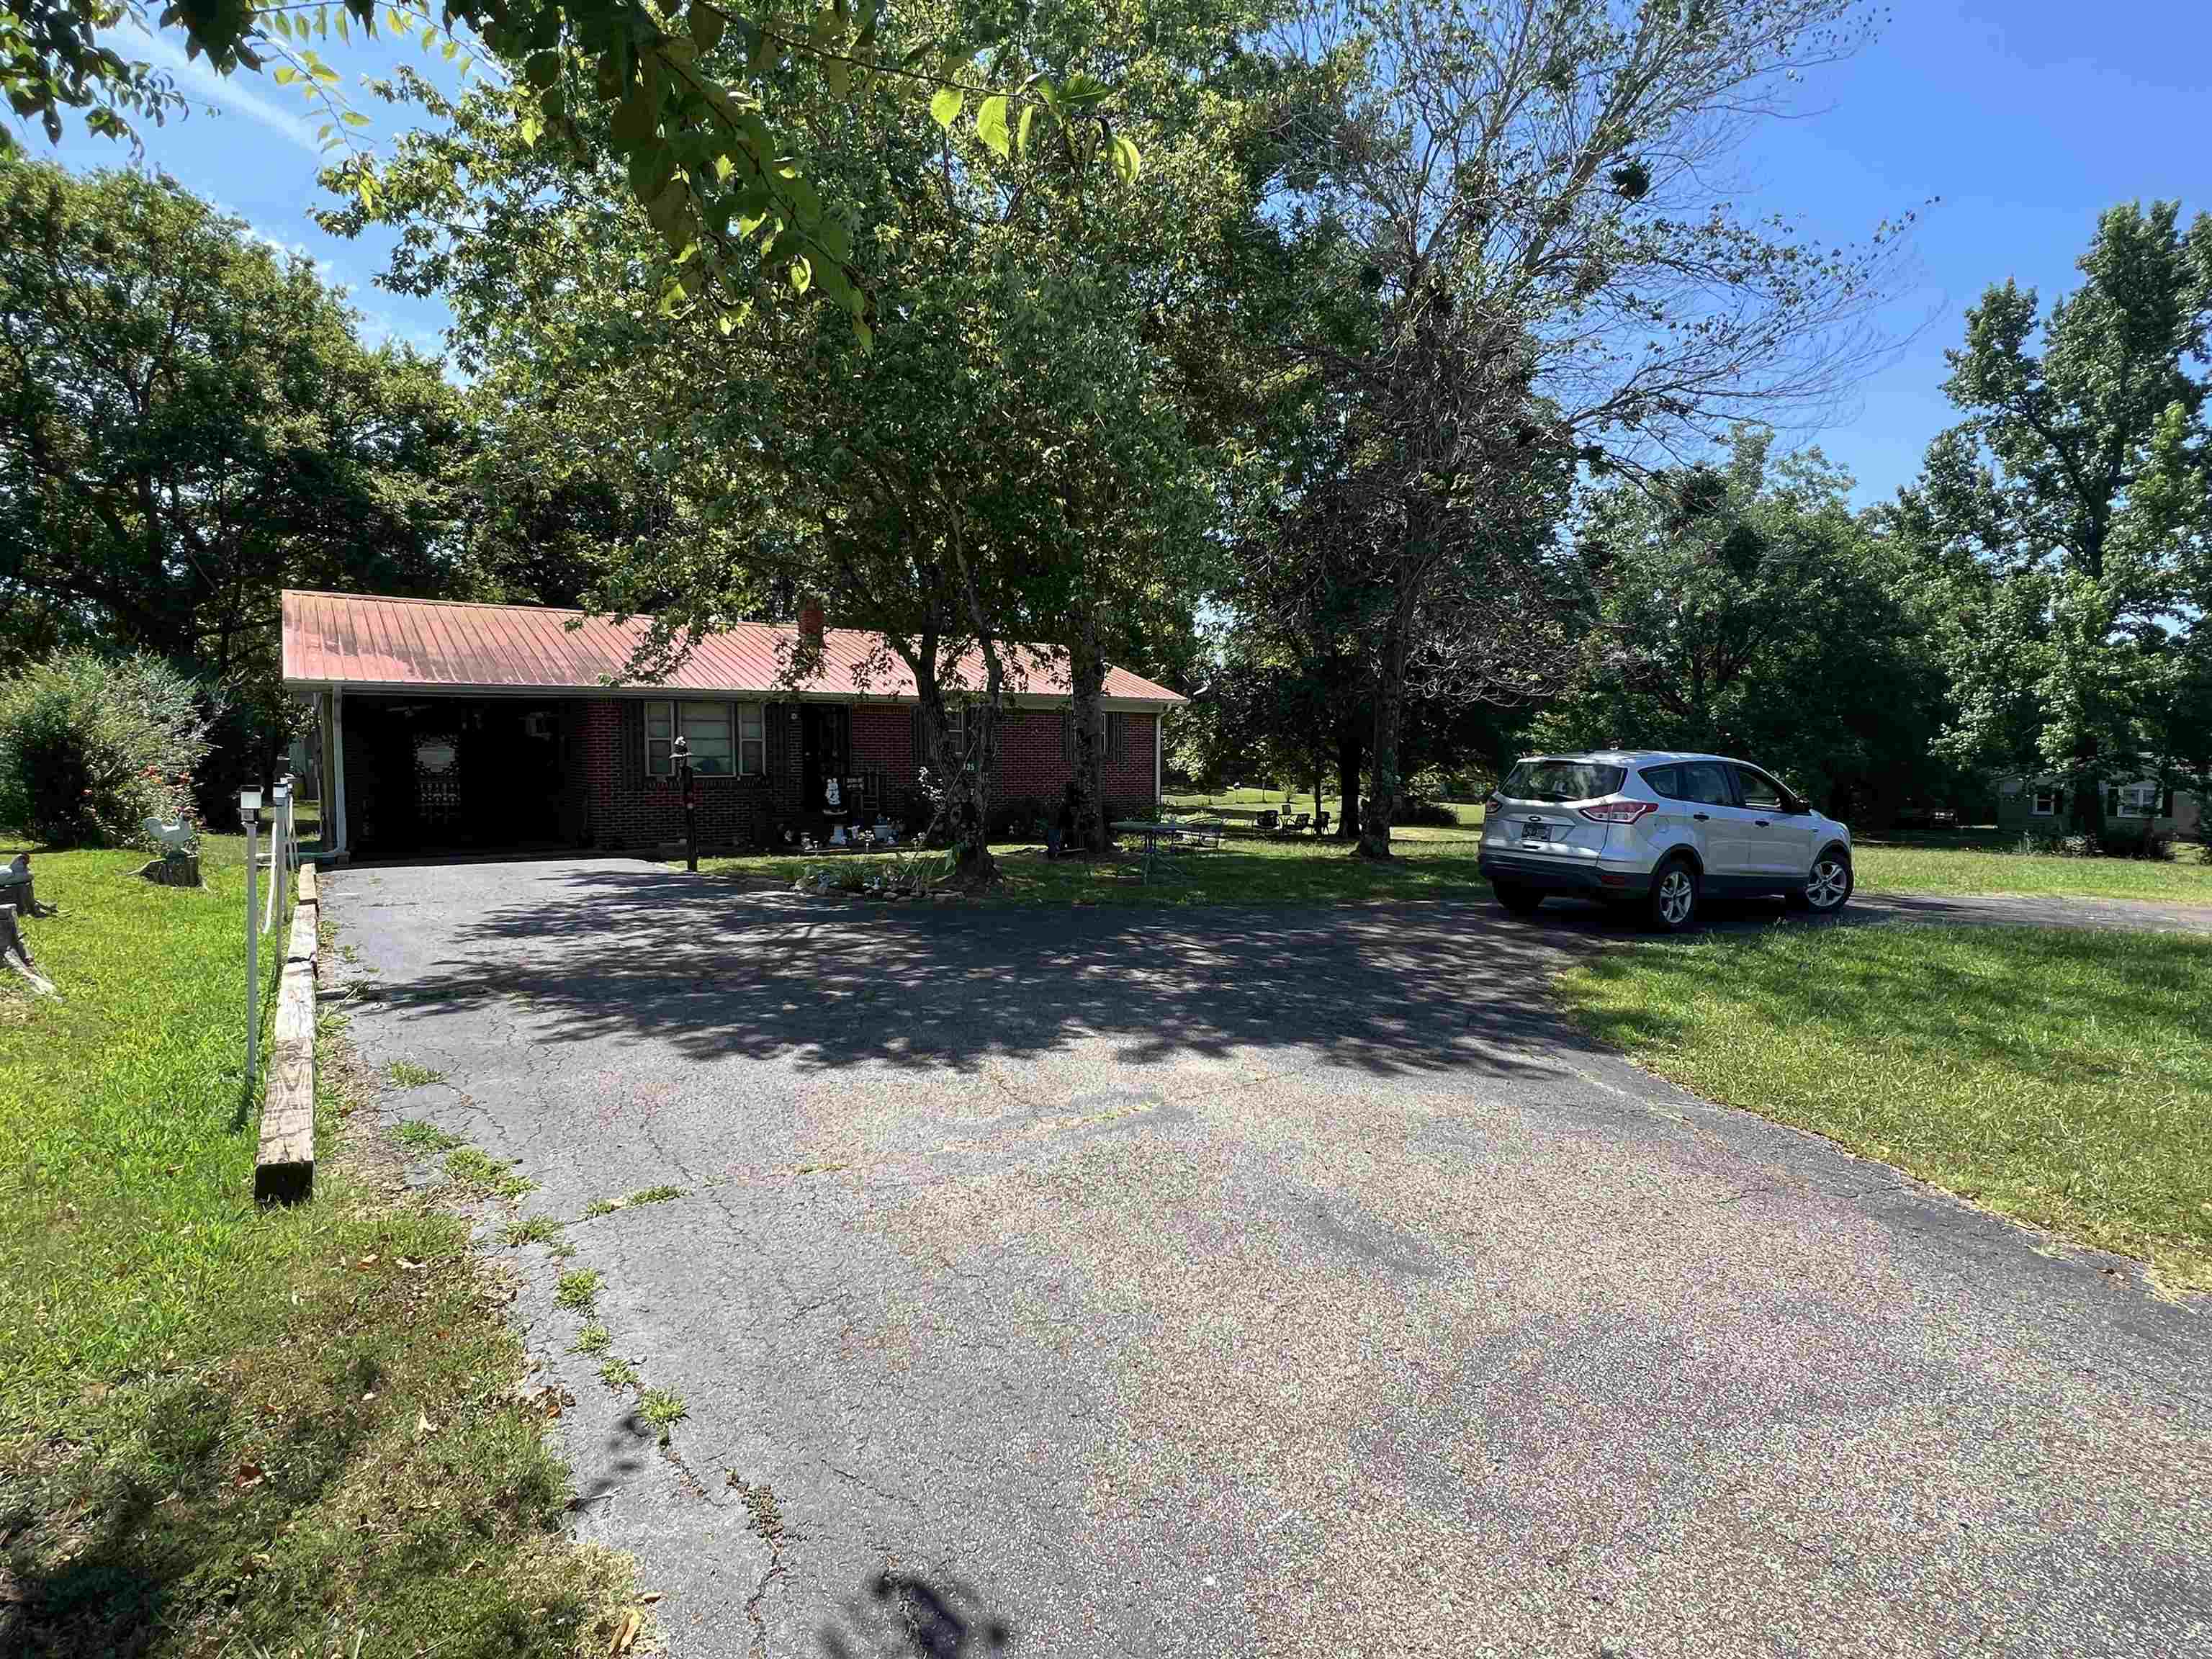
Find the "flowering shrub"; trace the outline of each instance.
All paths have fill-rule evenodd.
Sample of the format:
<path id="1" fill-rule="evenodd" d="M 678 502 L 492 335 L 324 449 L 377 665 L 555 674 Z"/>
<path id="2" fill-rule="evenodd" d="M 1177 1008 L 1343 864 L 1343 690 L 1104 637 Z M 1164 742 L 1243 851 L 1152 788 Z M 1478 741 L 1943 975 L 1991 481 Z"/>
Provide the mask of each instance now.
<path id="1" fill-rule="evenodd" d="M 114 847 L 147 843 L 142 821 L 149 817 L 173 822 L 185 811 L 192 774 L 207 753 L 206 722 L 193 682 L 156 658 L 143 655 L 115 661 L 85 652 L 71 651 L 0 683 L 0 828 L 52 847 Z"/>

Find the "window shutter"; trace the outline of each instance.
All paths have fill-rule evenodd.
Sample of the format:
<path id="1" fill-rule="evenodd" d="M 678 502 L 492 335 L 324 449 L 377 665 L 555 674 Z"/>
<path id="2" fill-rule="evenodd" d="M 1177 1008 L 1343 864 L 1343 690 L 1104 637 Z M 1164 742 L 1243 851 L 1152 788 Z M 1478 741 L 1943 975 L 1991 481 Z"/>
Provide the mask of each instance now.
<path id="1" fill-rule="evenodd" d="M 2169 784 L 2160 793 L 2157 816 L 2163 817 L 2171 817 L 2173 814 L 2173 790 Z"/>
<path id="2" fill-rule="evenodd" d="M 645 704 L 643 700 L 630 697 L 621 703 L 623 741 L 626 767 L 635 779 L 645 780 L 647 770 Z"/>

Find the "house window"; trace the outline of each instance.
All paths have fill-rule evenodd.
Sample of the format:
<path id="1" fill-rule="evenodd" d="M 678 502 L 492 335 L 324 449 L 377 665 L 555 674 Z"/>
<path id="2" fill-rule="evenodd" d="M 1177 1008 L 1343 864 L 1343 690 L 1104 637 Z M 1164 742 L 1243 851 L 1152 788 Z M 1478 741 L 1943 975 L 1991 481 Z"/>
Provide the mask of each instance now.
<path id="1" fill-rule="evenodd" d="M 1128 715 L 1108 710 L 1103 715 L 1100 758 L 1103 763 L 1125 759 Z M 1074 714 L 1072 709 L 1063 712 L 1061 725 L 1062 759 L 1071 766 L 1074 765 L 1077 751 Z"/>
<path id="2" fill-rule="evenodd" d="M 655 778 L 674 775 L 672 739 L 679 732 L 687 742 L 693 771 L 699 776 L 757 775 L 764 771 L 764 714 L 761 704 L 699 701 L 653 701 L 646 706 L 647 773 Z"/>
<path id="3" fill-rule="evenodd" d="M 2117 816 L 2123 818 L 2151 818 L 2158 816 L 2160 787 L 2155 781 L 2142 781 L 2124 786 L 2118 790 Z"/>
<path id="4" fill-rule="evenodd" d="M 2033 793 L 2032 814 L 2038 817 L 2053 817 L 2058 813 L 2061 792 L 2055 788 L 2039 787 Z"/>

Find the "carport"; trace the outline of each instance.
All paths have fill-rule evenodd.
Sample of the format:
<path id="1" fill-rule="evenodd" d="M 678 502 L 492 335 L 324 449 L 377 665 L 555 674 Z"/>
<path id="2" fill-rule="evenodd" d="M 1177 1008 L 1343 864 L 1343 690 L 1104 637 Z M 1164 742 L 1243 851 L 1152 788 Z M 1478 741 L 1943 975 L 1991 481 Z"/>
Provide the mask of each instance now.
<path id="1" fill-rule="evenodd" d="M 340 779 L 347 848 L 364 858 L 552 849 L 582 844 L 581 800 L 562 788 L 563 763 L 579 743 L 580 702 L 568 700 L 450 696 L 392 696 L 368 695 L 343 699 L 341 750 L 326 775 Z"/>

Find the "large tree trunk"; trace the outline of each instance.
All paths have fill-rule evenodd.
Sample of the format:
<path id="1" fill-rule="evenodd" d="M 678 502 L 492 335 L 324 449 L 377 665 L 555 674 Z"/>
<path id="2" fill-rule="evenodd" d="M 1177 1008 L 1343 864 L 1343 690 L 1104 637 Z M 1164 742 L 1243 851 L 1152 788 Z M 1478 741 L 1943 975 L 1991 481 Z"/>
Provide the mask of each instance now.
<path id="1" fill-rule="evenodd" d="M 1379 860 L 1391 858 L 1390 830 L 1399 799 L 1398 753 L 1409 641 L 1413 594 L 1403 590 L 1382 628 L 1376 662 L 1375 708 L 1369 798 L 1355 848 L 1357 855 Z"/>
<path id="2" fill-rule="evenodd" d="M 1336 830 L 1337 838 L 1348 842 L 1356 840 L 1359 833 L 1361 775 L 1364 750 L 1356 720 L 1348 719 L 1340 723 L 1337 734 L 1336 761 L 1340 811 Z"/>
<path id="3" fill-rule="evenodd" d="M 1071 648 L 1072 708 L 1076 816 L 1074 845 L 1094 854 L 1105 852 L 1109 842 L 1103 779 L 1104 735 L 1103 691 L 1107 665 L 1099 642 L 1096 611 L 1085 605 L 1081 610 Z M 1048 808 L 1056 817 L 1059 803 L 1053 802 Z"/>
<path id="4" fill-rule="evenodd" d="M 2074 830 L 2103 842 L 2106 830 L 2105 781 L 2097 764 L 2099 749 L 2094 738 L 2084 738 L 2075 750 L 2075 781 L 2069 817 Z"/>
<path id="5" fill-rule="evenodd" d="M 988 783 L 994 750 L 997 676 L 994 671 L 986 698 L 969 702 L 957 737 L 945 716 L 941 690 L 933 686 L 921 693 L 926 731 L 936 774 L 941 817 L 952 849 L 951 878 L 956 884 L 969 887 L 986 885 L 996 878 L 996 870 L 988 840 Z"/>

